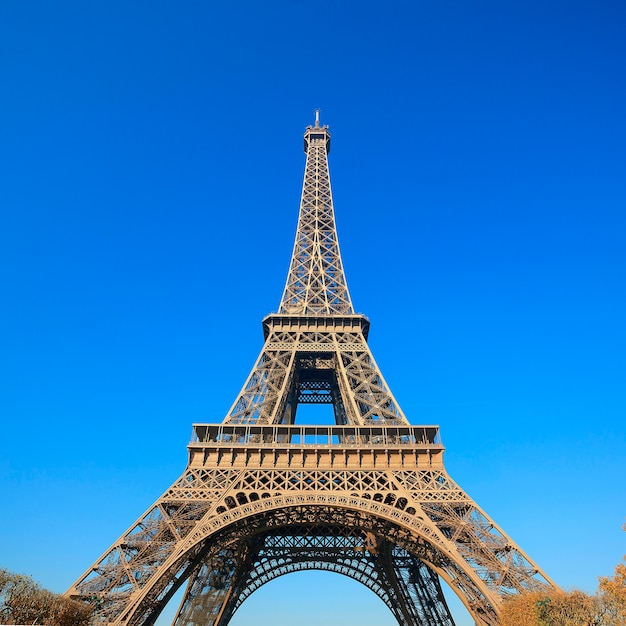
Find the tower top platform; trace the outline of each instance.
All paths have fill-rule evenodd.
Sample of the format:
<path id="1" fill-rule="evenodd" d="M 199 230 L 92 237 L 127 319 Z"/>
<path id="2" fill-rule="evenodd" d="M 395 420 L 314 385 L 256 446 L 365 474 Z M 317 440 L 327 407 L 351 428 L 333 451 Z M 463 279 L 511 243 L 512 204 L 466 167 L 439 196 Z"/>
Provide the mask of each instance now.
<path id="1" fill-rule="evenodd" d="M 316 117 L 314 125 L 310 125 L 306 127 L 304 135 L 304 152 L 308 154 L 309 143 L 314 141 L 323 142 L 325 145 L 327 155 L 330 151 L 330 134 L 328 125 L 321 126 L 319 117 L 320 111 L 318 108 L 316 111 Z"/>

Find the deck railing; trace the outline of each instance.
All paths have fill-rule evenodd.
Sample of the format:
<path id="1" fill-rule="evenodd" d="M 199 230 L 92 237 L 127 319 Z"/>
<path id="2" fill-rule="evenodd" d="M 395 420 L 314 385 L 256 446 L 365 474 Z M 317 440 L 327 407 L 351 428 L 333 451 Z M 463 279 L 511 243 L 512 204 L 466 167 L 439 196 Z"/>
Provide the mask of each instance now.
<path id="1" fill-rule="evenodd" d="M 303 425 L 238 425 L 222 423 L 218 424 L 194 424 L 191 445 L 206 444 L 232 446 L 252 446 L 272 447 L 295 446 L 370 446 L 390 447 L 405 446 L 441 446 L 439 426 L 343 426 Z"/>

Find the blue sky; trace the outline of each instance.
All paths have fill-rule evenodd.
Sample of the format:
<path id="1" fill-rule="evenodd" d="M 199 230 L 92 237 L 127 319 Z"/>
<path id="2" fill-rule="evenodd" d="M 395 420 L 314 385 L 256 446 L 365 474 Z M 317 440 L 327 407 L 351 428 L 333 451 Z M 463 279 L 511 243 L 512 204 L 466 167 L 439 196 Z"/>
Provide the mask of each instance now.
<path id="1" fill-rule="evenodd" d="M 626 551 L 625 355 L 626 99 L 626 5 L 621 2 L 345 2 L 55 1 L 6 0 L 0 4 L 1 215 L 0 410 L 3 425 L 0 452 L 0 566 L 30 574 L 50 589 L 63 592 L 183 471 L 192 422 L 222 421 L 262 347 L 261 318 L 278 307 L 293 243 L 304 163 L 301 134 L 318 106 L 333 135 L 330 164 L 341 249 L 354 306 L 371 319 L 370 346 L 394 394 L 412 422 L 440 424 L 449 473 L 560 586 L 594 591 L 598 575 L 609 575 Z M 394 624 L 382 603 L 356 583 L 328 574 L 293 574 L 258 590 L 231 621 L 234 626 L 291 624 L 299 606 L 298 623 Z"/>

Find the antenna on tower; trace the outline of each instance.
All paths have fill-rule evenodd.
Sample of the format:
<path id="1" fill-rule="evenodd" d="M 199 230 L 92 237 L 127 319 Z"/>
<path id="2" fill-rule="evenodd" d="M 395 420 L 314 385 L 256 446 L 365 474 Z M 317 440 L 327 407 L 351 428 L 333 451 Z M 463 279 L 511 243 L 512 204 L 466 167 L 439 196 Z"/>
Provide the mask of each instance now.
<path id="1" fill-rule="evenodd" d="M 320 109 L 316 109 L 315 112 L 315 127 L 318 128 L 320 127 Z"/>

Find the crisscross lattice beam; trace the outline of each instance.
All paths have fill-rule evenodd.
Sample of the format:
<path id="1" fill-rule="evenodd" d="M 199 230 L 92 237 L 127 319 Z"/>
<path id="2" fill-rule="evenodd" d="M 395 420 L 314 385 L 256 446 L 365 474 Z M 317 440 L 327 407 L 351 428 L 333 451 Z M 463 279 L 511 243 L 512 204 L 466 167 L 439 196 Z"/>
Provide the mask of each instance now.
<path id="1" fill-rule="evenodd" d="M 405 551 L 384 541 L 376 542 L 357 529 L 318 526 L 300 528 L 301 534 L 295 535 L 296 529 L 291 529 L 286 533 L 267 532 L 244 540 L 246 545 L 231 547 L 231 553 L 241 556 L 239 564 L 225 567 L 226 559 L 213 570 L 203 564 L 191 578 L 175 622 L 175 626 L 214 626 L 219 620 L 220 626 L 225 626 L 235 612 L 253 592 L 277 577 L 297 571 L 320 570 L 342 574 L 360 582 L 376 594 L 386 604 L 401 626 L 453 626 L 454 622 L 447 606 L 437 575 L 422 562 Z"/>
<path id="2" fill-rule="evenodd" d="M 349 314 L 354 312 L 347 286 L 340 254 L 335 221 L 327 156 L 330 143 L 330 134 L 327 126 L 320 126 L 317 119 L 315 126 L 307 127 L 304 138 L 306 161 L 297 232 L 288 275 L 279 311 L 284 314 L 315 315 L 334 315 Z"/>

